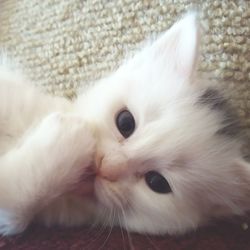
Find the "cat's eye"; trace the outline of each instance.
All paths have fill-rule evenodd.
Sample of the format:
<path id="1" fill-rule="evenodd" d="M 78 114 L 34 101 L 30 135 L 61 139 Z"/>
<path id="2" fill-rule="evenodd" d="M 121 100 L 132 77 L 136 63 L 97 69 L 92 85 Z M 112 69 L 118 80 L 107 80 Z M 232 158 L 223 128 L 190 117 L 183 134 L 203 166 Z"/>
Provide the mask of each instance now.
<path id="1" fill-rule="evenodd" d="M 155 171 L 150 171 L 145 174 L 145 180 L 150 189 L 157 193 L 165 194 L 168 193 L 172 192 L 171 188 L 168 182 L 162 175 Z"/>
<path id="2" fill-rule="evenodd" d="M 134 132 L 135 128 L 135 121 L 133 115 L 127 110 L 122 110 L 116 117 L 116 125 L 119 131 L 124 138 L 127 138 Z"/>

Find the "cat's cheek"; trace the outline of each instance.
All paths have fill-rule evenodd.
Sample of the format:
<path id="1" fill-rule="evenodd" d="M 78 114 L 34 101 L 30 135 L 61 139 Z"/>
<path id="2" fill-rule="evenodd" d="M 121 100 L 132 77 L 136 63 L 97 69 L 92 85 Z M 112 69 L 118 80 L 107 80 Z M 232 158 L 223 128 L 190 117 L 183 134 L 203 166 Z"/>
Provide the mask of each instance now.
<path id="1" fill-rule="evenodd" d="M 97 177 L 95 181 L 94 189 L 96 200 L 97 198 L 98 203 L 99 203 L 106 208 L 111 209 L 113 209 L 114 208 L 116 203 L 115 198 L 112 193 L 109 187 L 108 182 L 103 179 L 99 177 Z"/>

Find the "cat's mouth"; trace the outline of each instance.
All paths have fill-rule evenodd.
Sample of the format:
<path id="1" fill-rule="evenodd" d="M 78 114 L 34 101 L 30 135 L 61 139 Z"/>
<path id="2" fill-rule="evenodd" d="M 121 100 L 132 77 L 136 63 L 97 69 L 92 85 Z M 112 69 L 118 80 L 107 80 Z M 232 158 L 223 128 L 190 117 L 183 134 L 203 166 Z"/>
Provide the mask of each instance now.
<path id="1" fill-rule="evenodd" d="M 93 171 L 86 171 L 88 172 L 83 175 L 82 175 L 79 181 L 75 185 L 71 191 L 74 194 L 84 197 L 89 196 L 87 197 L 94 196 L 94 186 L 96 175 Z M 93 168 L 88 168 L 91 169 Z"/>
<path id="2" fill-rule="evenodd" d="M 100 158 L 96 157 L 95 159 L 85 171 L 78 182 L 73 188 L 71 191 L 74 194 L 78 195 L 82 197 L 95 197 L 95 190 L 94 185 L 95 187 L 95 181 L 96 177 L 98 174 L 98 170 L 100 163 L 98 160 Z"/>

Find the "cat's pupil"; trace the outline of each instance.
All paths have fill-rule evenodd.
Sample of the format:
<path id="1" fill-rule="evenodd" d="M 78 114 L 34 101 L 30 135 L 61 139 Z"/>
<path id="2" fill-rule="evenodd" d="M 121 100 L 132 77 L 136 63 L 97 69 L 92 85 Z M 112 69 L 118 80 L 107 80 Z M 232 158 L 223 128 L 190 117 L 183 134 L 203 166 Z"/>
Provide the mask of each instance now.
<path id="1" fill-rule="evenodd" d="M 135 121 L 133 115 L 127 110 L 123 110 L 117 115 L 116 120 L 116 125 L 119 131 L 123 136 L 124 138 L 128 138 L 134 131 L 135 129 Z"/>
<path id="2" fill-rule="evenodd" d="M 162 175 L 155 171 L 150 171 L 145 174 L 145 180 L 147 184 L 150 188 L 152 190 L 155 192 L 163 194 L 167 193 L 172 192 L 171 188 L 168 182 Z"/>

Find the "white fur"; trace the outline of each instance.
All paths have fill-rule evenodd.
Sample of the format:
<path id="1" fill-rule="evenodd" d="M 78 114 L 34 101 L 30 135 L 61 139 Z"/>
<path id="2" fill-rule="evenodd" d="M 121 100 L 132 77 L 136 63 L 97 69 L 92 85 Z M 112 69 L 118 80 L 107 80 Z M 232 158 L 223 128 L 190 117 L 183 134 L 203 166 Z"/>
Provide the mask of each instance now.
<path id="1" fill-rule="evenodd" d="M 16 215 L 17 214 L 12 214 L 12 213 L 6 210 L 1 209 L 0 212 L 0 234 L 3 235 L 11 235 L 19 233 L 23 231 L 27 225 L 21 221 L 19 219 Z"/>
<path id="2" fill-rule="evenodd" d="M 40 93 L 17 78 L 7 77 L 4 72 L 0 73 L 0 151 L 2 155 L 0 161 L 0 234 L 12 234 L 23 230 L 34 216 L 49 225 L 56 223 L 67 225 L 75 225 L 81 223 L 88 223 L 94 220 L 109 224 L 119 224 L 129 230 L 144 233 L 160 234 L 169 233 L 181 233 L 194 228 L 214 217 L 242 213 L 249 208 L 249 164 L 243 160 L 240 152 L 241 140 L 215 135 L 221 127 L 222 118 L 218 112 L 212 110 L 207 106 L 197 104 L 199 98 L 207 87 L 205 82 L 195 78 L 195 67 L 197 60 L 199 36 L 199 29 L 194 13 L 189 13 L 151 45 L 147 46 L 130 60 L 126 62 L 113 74 L 102 80 L 87 92 L 79 95 L 76 101 L 71 103 L 59 98 L 50 97 Z M 97 201 L 83 196 L 66 194 L 95 161 L 98 169 L 94 184 Z M 152 191 L 147 185 L 143 175 L 150 170 L 158 171 L 169 181 L 173 192 L 168 194 L 159 194 Z M 124 139 L 116 127 L 115 116 L 125 107 L 132 113 L 136 122 L 136 129 L 130 138 Z M 17 224 L 13 219 L 18 218 Z"/>

